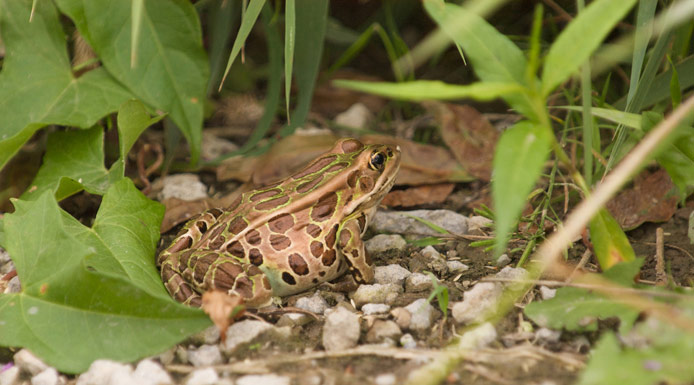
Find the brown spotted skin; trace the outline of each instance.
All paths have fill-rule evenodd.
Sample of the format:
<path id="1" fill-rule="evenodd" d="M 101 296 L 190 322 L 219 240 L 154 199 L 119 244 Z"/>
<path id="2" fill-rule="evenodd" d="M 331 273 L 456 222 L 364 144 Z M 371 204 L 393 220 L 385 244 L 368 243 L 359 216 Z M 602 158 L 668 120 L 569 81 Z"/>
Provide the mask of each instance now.
<path id="1" fill-rule="evenodd" d="M 229 294 L 242 297 L 247 306 L 259 307 L 268 303 L 272 297 L 294 294 L 335 278 L 349 270 L 359 284 L 373 282 L 373 270 L 361 238 L 378 204 L 392 186 L 400 164 L 400 153 L 398 149 L 388 145 L 365 145 L 354 139 L 344 139 L 337 142 L 331 150 L 317 158 L 302 170 L 279 183 L 244 193 L 234 204 L 225 210 L 212 209 L 189 221 L 167 249 L 162 252 L 157 259 L 166 288 L 176 300 L 199 307 L 201 294 L 212 289 L 226 290 Z"/>

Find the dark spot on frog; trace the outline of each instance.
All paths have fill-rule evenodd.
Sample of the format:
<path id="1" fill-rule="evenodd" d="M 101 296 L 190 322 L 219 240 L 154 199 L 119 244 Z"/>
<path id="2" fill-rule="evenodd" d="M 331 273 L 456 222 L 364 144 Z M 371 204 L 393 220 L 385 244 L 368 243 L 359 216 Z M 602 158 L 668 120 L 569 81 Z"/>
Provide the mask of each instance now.
<path id="1" fill-rule="evenodd" d="M 296 280 L 295 279 L 291 274 L 287 272 L 283 272 L 282 274 L 282 278 L 285 282 L 286 283 L 290 285 L 294 285 L 296 284 Z"/>
<path id="2" fill-rule="evenodd" d="M 355 139 L 348 139 L 344 141 L 343 141 L 341 145 L 342 151 L 345 153 L 353 152 L 358 150 L 364 147 L 364 145 L 359 141 Z"/>
<path id="3" fill-rule="evenodd" d="M 282 190 L 280 189 L 272 189 L 264 191 L 255 193 L 250 197 L 250 201 L 253 202 L 257 202 L 255 201 L 261 200 L 272 197 L 282 192 Z"/>
<path id="4" fill-rule="evenodd" d="M 229 231 L 233 234 L 238 234 L 245 229 L 248 225 L 248 224 L 241 216 L 237 216 L 229 225 Z"/>
<path id="5" fill-rule="evenodd" d="M 330 266 L 335 262 L 336 258 L 336 253 L 334 249 L 330 249 L 325 252 L 324 253 L 321 260 L 324 266 Z"/>
<path id="6" fill-rule="evenodd" d="M 259 245 L 261 242 L 260 232 L 255 229 L 253 229 L 247 232 L 245 237 L 248 244 L 255 246 Z"/>
<path id="7" fill-rule="evenodd" d="M 338 200 L 337 194 L 333 191 L 322 196 L 311 210 L 311 217 L 314 221 L 318 222 L 322 222 L 329 219 L 333 216 Z"/>
<path id="8" fill-rule="evenodd" d="M 268 225 L 271 231 L 278 233 L 284 233 L 291 228 L 294 224 L 294 219 L 292 215 L 288 213 L 284 213 L 276 216 L 272 218 L 268 221 Z"/>
<path id="9" fill-rule="evenodd" d="M 200 233 L 205 233 L 207 229 L 207 223 L 204 221 L 199 221 L 197 222 L 196 223 L 196 227 L 199 229 Z"/>
<path id="10" fill-rule="evenodd" d="M 273 249 L 280 251 L 285 249 L 291 246 L 291 240 L 287 236 L 274 234 L 270 236 L 270 243 Z"/>
<path id="11" fill-rule="evenodd" d="M 305 260 L 299 253 L 294 253 L 288 256 L 288 262 L 290 267 L 296 274 L 301 276 L 309 274 L 309 269 L 308 265 Z"/>
<path id="12" fill-rule="evenodd" d="M 289 201 L 289 196 L 285 195 L 282 195 L 277 197 L 263 202 L 256 205 L 255 208 L 256 210 L 263 211 L 274 209 L 279 207 L 285 204 Z"/>
<path id="13" fill-rule="evenodd" d="M 331 249 L 334 247 L 336 239 L 338 229 L 339 225 L 335 224 L 332 228 L 328 234 L 325 239 L 327 249 Z"/>
<path id="14" fill-rule="evenodd" d="M 314 224 L 308 224 L 306 227 L 306 231 L 312 238 L 316 238 L 320 235 L 321 231 L 321 228 L 318 226 Z"/>
<path id="15" fill-rule="evenodd" d="M 318 159 L 301 171 L 293 175 L 292 178 L 299 179 L 307 175 L 320 171 L 334 161 L 338 157 L 335 155 L 330 155 L 325 157 Z"/>
<path id="16" fill-rule="evenodd" d="M 234 256 L 238 258 L 243 258 L 245 255 L 245 250 L 243 246 L 240 242 L 236 241 L 232 241 L 234 242 L 229 243 L 226 248 L 229 253 Z"/>
<path id="17" fill-rule="evenodd" d="M 322 243 L 318 241 L 312 241 L 310 245 L 310 251 L 314 258 L 320 258 L 323 253 L 324 249 Z"/>
<path id="18" fill-rule="evenodd" d="M 262 254 L 259 249 L 255 248 L 253 248 L 249 250 L 249 260 L 253 265 L 258 266 L 262 265 L 263 261 L 263 257 Z"/>

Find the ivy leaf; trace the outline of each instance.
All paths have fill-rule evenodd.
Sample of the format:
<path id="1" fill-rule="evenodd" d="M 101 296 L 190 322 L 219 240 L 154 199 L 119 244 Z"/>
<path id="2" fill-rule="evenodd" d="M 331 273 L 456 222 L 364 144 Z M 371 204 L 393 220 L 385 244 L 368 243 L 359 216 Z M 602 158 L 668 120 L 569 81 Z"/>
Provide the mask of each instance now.
<path id="1" fill-rule="evenodd" d="M 615 302 L 610 298 L 592 291 L 581 288 L 569 287 L 563 287 L 558 289 L 554 298 L 538 302 L 532 302 L 525 307 L 525 313 L 528 317 L 541 326 L 556 329 L 564 328 L 573 331 L 592 331 L 597 330 L 597 319 L 616 317 L 620 319 L 620 331 L 624 332 L 630 329 L 638 317 L 639 312 L 631 307 Z M 630 262 L 621 263 L 604 272 L 604 276 L 614 282 L 628 286 L 633 286 L 633 278 L 639 271 L 644 259 L 636 259 Z"/>
<path id="2" fill-rule="evenodd" d="M 98 119 L 117 110 L 118 106 L 133 95 L 119 84 L 102 67 L 90 71 L 78 78 L 73 75 L 67 53 L 64 33 L 61 27 L 57 12 L 52 2 L 42 2 L 37 8 L 30 23 L 31 0 L 0 0 L 0 34 L 5 44 L 6 54 L 0 78 L 0 114 L 3 118 L 0 124 L 0 169 L 36 131 L 49 124 L 53 124 L 88 128 L 95 124 Z"/>
<path id="3" fill-rule="evenodd" d="M 167 295 L 161 281 L 155 287 L 146 281 L 147 274 L 131 273 L 141 266 L 149 265 L 144 270 L 154 270 L 154 249 L 158 236 L 155 230 L 142 234 L 142 227 L 152 227 L 150 222 L 161 220 L 162 206 L 153 203 L 143 206 L 132 202 L 145 199 L 127 178 L 109 188 L 92 230 L 73 221 L 65 221 L 68 215 L 60 210 L 52 193 L 48 190 L 34 201 L 14 200 L 16 212 L 5 215 L 6 246 L 13 259 L 23 288 L 21 293 L 0 295 L 0 345 L 26 347 L 49 364 L 64 372 L 75 373 L 85 371 L 94 360 L 103 358 L 124 361 L 130 361 L 158 353 L 211 324 L 202 311 L 178 304 Z M 113 257 L 130 276 L 129 280 L 104 261 Z M 104 254 L 104 247 L 94 244 L 99 237 L 113 254 Z M 134 216 L 120 213 L 139 211 Z"/>
<path id="4" fill-rule="evenodd" d="M 140 13 L 141 25 L 137 42 L 137 61 L 135 67 L 131 66 L 132 3 L 126 0 L 110 1 L 56 0 L 60 10 L 69 16 L 99 57 L 106 70 L 136 96 L 154 108 L 169 112 L 172 119 L 181 130 L 190 144 L 193 164 L 198 160 L 203 116 L 203 106 L 209 73 L 207 58 L 202 46 L 202 34 L 198 16 L 192 3 L 186 0 L 174 0 L 158 2 L 145 1 Z"/>

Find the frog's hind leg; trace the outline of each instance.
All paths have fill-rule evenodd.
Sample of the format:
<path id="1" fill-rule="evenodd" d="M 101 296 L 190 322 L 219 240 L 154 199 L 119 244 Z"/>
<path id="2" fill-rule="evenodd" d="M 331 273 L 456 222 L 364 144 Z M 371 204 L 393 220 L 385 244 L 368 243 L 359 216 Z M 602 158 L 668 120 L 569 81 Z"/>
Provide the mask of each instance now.
<path id="1" fill-rule="evenodd" d="M 221 253 L 217 250 L 203 250 L 197 252 L 200 256 L 194 266 L 191 266 L 194 280 L 206 291 L 216 289 L 221 290 L 232 296 L 239 296 L 248 307 L 255 308 L 270 304 L 272 297 L 272 289 L 268 277 L 256 266 L 250 263 L 245 263 L 226 253 Z"/>
<path id="2" fill-rule="evenodd" d="M 195 307 L 200 307 L 202 303 L 201 295 L 195 291 L 189 282 L 186 281 L 181 274 L 173 269 L 171 263 L 164 262 L 161 269 L 161 273 L 162 279 L 167 290 L 174 299 L 187 305 Z"/>

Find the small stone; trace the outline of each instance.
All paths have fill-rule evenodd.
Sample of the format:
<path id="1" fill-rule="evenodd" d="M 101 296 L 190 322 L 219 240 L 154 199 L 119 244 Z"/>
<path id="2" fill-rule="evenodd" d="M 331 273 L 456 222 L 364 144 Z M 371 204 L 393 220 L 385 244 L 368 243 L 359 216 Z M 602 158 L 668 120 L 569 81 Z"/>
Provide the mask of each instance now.
<path id="1" fill-rule="evenodd" d="M 360 103 L 355 103 L 343 112 L 336 115 L 335 119 L 335 123 L 339 125 L 355 128 L 365 128 L 373 117 L 371 112 L 364 104 Z"/>
<path id="2" fill-rule="evenodd" d="M 272 332 L 274 328 L 273 326 L 265 322 L 254 320 L 245 320 L 238 322 L 236 322 L 229 327 L 227 331 L 227 337 L 222 349 L 224 353 L 231 354 L 238 349 L 241 345 L 249 343 L 255 339 L 266 333 Z"/>
<path id="3" fill-rule="evenodd" d="M 491 219 L 481 216 L 471 216 L 468 220 L 468 230 L 470 233 L 484 231 L 482 230 L 491 227 L 493 222 Z"/>
<path id="4" fill-rule="evenodd" d="M 468 218 L 455 212 L 448 210 L 432 210 L 392 211 L 378 210 L 374 216 L 370 225 L 371 230 L 382 233 L 403 234 L 410 234 L 424 236 L 436 236 L 440 235 L 439 233 L 423 223 L 417 220 L 412 218 L 412 216 L 418 217 L 443 228 L 454 234 L 467 234 L 467 224 Z"/>
<path id="5" fill-rule="evenodd" d="M 20 374 L 20 369 L 16 366 L 12 366 L 0 372 L 0 385 L 14 385 L 18 381 Z"/>
<path id="6" fill-rule="evenodd" d="M 458 254 L 457 250 L 453 249 L 449 249 L 451 250 L 447 250 L 446 255 L 446 259 L 455 259 L 458 255 Z M 456 243 L 454 243 L 454 247 Z"/>
<path id="7" fill-rule="evenodd" d="M 58 385 L 60 380 L 58 373 L 54 368 L 49 367 L 31 378 L 31 385 Z"/>
<path id="8" fill-rule="evenodd" d="M 342 307 L 338 307 L 326 314 L 326 320 L 323 329 L 322 342 L 326 351 L 335 351 L 352 348 L 357 345 L 360 335 L 360 331 L 359 316 Z"/>
<path id="9" fill-rule="evenodd" d="M 522 268 L 515 268 L 507 266 L 500 271 L 494 277 L 501 278 L 511 280 L 519 280 L 525 277 L 527 271 Z M 512 281 L 507 283 L 504 283 L 501 285 L 506 286 L 513 283 Z"/>
<path id="10" fill-rule="evenodd" d="M 171 198 L 175 198 L 187 201 L 190 201 L 207 198 L 207 188 L 200 180 L 197 174 L 181 173 L 167 176 L 160 179 L 160 181 L 155 182 L 155 186 L 161 183 L 161 192 L 157 195 L 160 201 Z"/>
<path id="11" fill-rule="evenodd" d="M 216 384 L 219 380 L 219 376 L 213 368 L 206 368 L 202 369 L 197 369 L 190 373 L 185 382 L 186 385 L 212 385 Z"/>
<path id="12" fill-rule="evenodd" d="M 421 292 L 431 290 L 433 286 L 432 278 L 428 275 L 420 273 L 413 273 L 406 279 L 405 286 L 407 292 Z"/>
<path id="13" fill-rule="evenodd" d="M 313 296 L 309 297 L 303 297 L 299 298 L 296 302 L 295 307 L 311 312 L 315 314 L 323 314 L 324 312 L 329 306 L 325 299 L 317 292 Z"/>
<path id="14" fill-rule="evenodd" d="M 374 380 L 375 385 L 394 385 L 397 381 L 396 375 L 389 373 L 386 374 L 381 374 L 377 376 Z"/>
<path id="15" fill-rule="evenodd" d="M 223 155 L 234 151 L 238 149 L 238 145 L 226 139 L 217 136 L 203 130 L 202 134 L 201 151 L 200 157 L 206 160 L 213 160 Z"/>
<path id="16" fill-rule="evenodd" d="M 459 261 L 447 261 L 446 264 L 450 273 L 455 274 L 463 272 L 469 269 L 469 266 L 466 265 Z"/>
<path id="17" fill-rule="evenodd" d="M 481 282 L 476 284 L 473 288 L 463 293 L 463 301 L 454 303 L 452 307 L 452 314 L 456 322 L 464 324 L 483 321 L 486 315 L 495 310 L 497 305 L 498 299 L 502 293 L 502 286 L 489 282 Z"/>
<path id="18" fill-rule="evenodd" d="M 412 274 L 409 270 L 397 264 L 392 264 L 385 266 L 376 266 L 374 270 L 375 270 L 375 284 L 393 284 L 402 285 L 406 278 Z"/>
<path id="19" fill-rule="evenodd" d="M 188 357 L 188 361 L 196 367 L 201 367 L 210 366 L 222 363 L 222 356 L 218 345 L 203 345 L 196 350 L 189 350 Z"/>
<path id="20" fill-rule="evenodd" d="M 352 297 L 357 308 L 359 308 L 363 305 L 369 303 L 379 303 L 392 304 L 395 300 L 403 291 L 402 285 L 392 284 L 374 284 L 370 285 L 360 285 L 354 293 Z"/>
<path id="21" fill-rule="evenodd" d="M 17 293 L 21 292 L 21 283 L 18 276 L 13 277 L 9 280 L 5 293 Z"/>
<path id="22" fill-rule="evenodd" d="M 390 306 L 385 304 L 379 304 L 369 303 L 362 306 L 361 310 L 364 314 L 365 315 L 369 315 L 382 314 L 386 313 L 390 310 Z"/>
<path id="23" fill-rule="evenodd" d="M 370 329 L 367 333 L 366 338 L 367 343 L 379 343 L 384 341 L 388 339 L 392 341 L 397 341 L 403 333 L 395 322 L 388 320 L 376 320 Z"/>
<path id="24" fill-rule="evenodd" d="M 397 324 L 401 329 L 401 330 L 405 330 L 409 329 L 410 324 L 412 316 L 410 312 L 404 308 L 400 307 L 391 310 L 391 315 Z"/>
<path id="25" fill-rule="evenodd" d="M 487 322 L 468 331 L 461 336 L 458 345 L 464 349 L 480 349 L 486 347 L 494 341 L 497 337 L 497 333 L 495 328 L 491 323 Z"/>
<path id="26" fill-rule="evenodd" d="M 423 256 L 429 259 L 438 259 L 442 258 L 441 254 L 432 246 L 430 245 L 422 249 L 420 252 Z"/>
<path id="27" fill-rule="evenodd" d="M 173 384 L 172 378 L 169 375 L 160 364 L 150 359 L 144 359 L 138 363 L 133 375 L 138 385 L 150 385 Z"/>
<path id="28" fill-rule="evenodd" d="M 273 374 L 265 374 L 263 375 L 248 375 L 237 378 L 235 384 L 238 385 L 290 385 L 290 378 Z"/>
<path id="29" fill-rule="evenodd" d="M 48 368 L 46 364 L 27 349 L 22 349 L 13 356 L 15 365 L 23 372 L 34 376 Z"/>
<path id="30" fill-rule="evenodd" d="M 174 359 L 175 359 L 176 355 L 177 346 L 175 346 L 162 353 L 155 357 L 164 365 L 168 365 L 172 363 L 173 363 Z M 187 359 L 186 360 L 182 362 L 187 362 Z"/>
<path id="31" fill-rule="evenodd" d="M 496 266 L 501 267 L 508 265 L 511 261 L 511 258 L 506 254 L 501 254 L 496 261 Z"/>
<path id="32" fill-rule="evenodd" d="M 422 298 L 415 301 L 404 308 L 411 314 L 411 318 L 409 328 L 410 330 L 421 331 L 430 328 L 431 324 L 435 317 L 436 311 L 429 303 L 426 299 Z"/>
<path id="33" fill-rule="evenodd" d="M 541 341 L 553 343 L 559 341 L 561 335 L 561 331 L 556 330 L 552 330 L 547 328 L 542 327 L 535 332 L 535 336 L 538 341 Z"/>
<path id="34" fill-rule="evenodd" d="M 388 234 L 379 234 L 364 242 L 366 250 L 369 254 L 373 254 L 387 251 L 392 249 L 399 250 L 404 249 L 407 244 L 405 240 L 401 235 L 395 234 L 392 235 Z"/>
<path id="35" fill-rule="evenodd" d="M 404 348 L 409 349 L 413 349 L 417 348 L 417 343 L 413 336 L 408 333 L 403 335 L 400 339 L 400 345 Z"/>
<path id="36" fill-rule="evenodd" d="M 133 370 L 131 366 L 113 361 L 112 360 L 95 360 L 90 366 L 87 372 L 81 374 L 77 380 L 77 385 L 100 385 L 104 384 L 113 385 L 124 385 L 136 383 L 133 377 Z"/>
<path id="37" fill-rule="evenodd" d="M 555 297 L 557 289 L 552 289 L 546 286 L 540 286 L 539 290 L 542 298 L 543 300 L 547 300 Z"/>
<path id="38" fill-rule="evenodd" d="M 287 326 L 289 327 L 302 326 L 309 323 L 315 319 L 303 313 L 287 313 L 282 315 L 275 325 L 278 327 L 282 327 Z"/>

